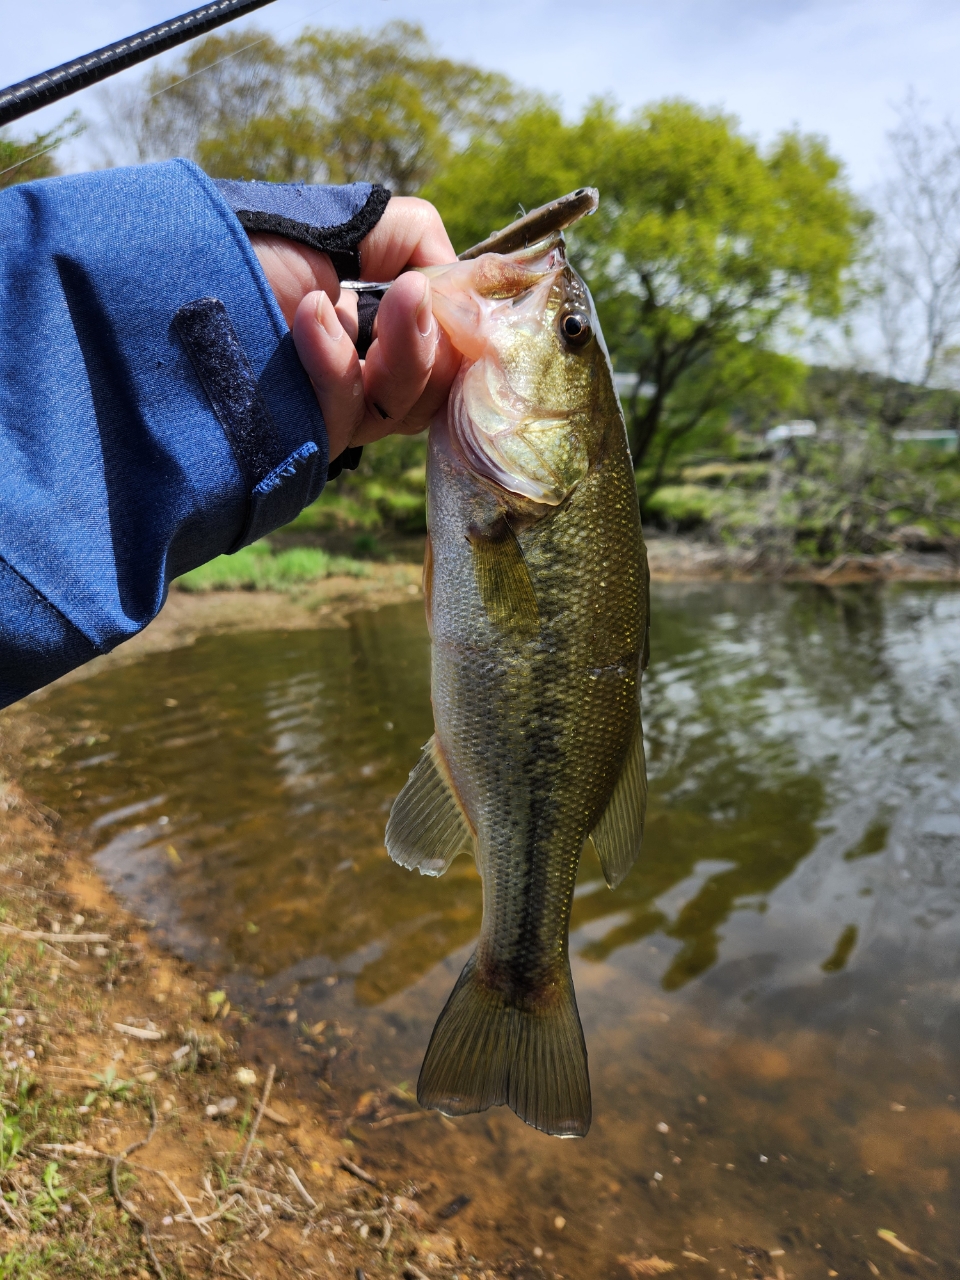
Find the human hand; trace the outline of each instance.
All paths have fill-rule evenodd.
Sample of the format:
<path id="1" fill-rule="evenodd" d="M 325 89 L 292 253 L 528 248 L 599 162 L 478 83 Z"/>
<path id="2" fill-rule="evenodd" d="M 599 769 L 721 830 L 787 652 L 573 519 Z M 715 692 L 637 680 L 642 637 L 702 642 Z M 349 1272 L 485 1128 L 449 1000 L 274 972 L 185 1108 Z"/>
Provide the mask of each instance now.
<path id="1" fill-rule="evenodd" d="M 331 460 L 349 446 L 368 443 L 394 432 L 413 434 L 423 429 L 445 400 L 461 359 L 433 318 L 430 282 L 416 271 L 400 275 L 405 268 L 453 262 L 456 256 L 436 209 L 425 201 L 410 197 L 392 197 L 376 227 L 361 242 L 362 276 L 371 280 L 395 280 L 381 302 L 374 328 L 374 341 L 362 363 L 354 346 L 358 331 L 356 294 L 342 290 L 328 256 L 276 234 L 251 233 L 250 240 L 291 329 L 299 356 L 311 380 L 326 423 Z"/>

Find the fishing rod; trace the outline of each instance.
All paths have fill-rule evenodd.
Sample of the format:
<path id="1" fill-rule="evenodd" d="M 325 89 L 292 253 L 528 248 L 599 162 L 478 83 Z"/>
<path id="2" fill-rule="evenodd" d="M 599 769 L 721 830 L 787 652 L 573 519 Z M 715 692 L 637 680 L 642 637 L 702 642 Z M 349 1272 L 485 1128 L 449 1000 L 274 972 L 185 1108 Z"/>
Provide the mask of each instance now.
<path id="1" fill-rule="evenodd" d="M 265 6 L 274 0 L 215 0 L 208 4 L 6 88 L 0 91 L 0 127 L 248 13 Z M 472 259 L 486 252 L 509 253 L 569 225 L 596 210 L 599 196 L 594 188 L 581 188 L 528 213 L 459 255 L 461 260 Z M 364 282 L 348 280 L 340 282 L 343 288 L 360 293 L 383 294 L 390 282 Z"/>
<path id="2" fill-rule="evenodd" d="M 194 10 L 0 90 L 0 127 L 183 43 L 268 4 L 274 0 L 215 0 Z"/>

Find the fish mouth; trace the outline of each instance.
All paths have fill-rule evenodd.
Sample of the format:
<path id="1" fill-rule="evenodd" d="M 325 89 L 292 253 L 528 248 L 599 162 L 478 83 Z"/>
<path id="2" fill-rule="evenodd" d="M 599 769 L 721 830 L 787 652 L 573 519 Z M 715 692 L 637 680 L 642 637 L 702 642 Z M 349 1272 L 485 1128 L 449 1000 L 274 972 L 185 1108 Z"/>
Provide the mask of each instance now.
<path id="1" fill-rule="evenodd" d="M 565 247 L 562 234 L 556 233 L 525 249 L 509 256 L 489 253 L 473 260 L 417 269 L 430 280 L 434 316 L 457 350 L 468 359 L 478 359 L 487 351 L 489 319 L 496 305 L 508 301 L 516 306 L 545 280 L 558 274 L 566 266 Z"/>
<path id="2" fill-rule="evenodd" d="M 574 302 L 583 309 L 590 306 L 585 288 L 567 263 L 562 235 L 557 233 L 510 256 L 487 254 L 473 261 L 426 269 L 433 283 L 434 315 L 465 358 L 448 400 L 447 420 L 453 441 L 469 470 L 506 492 L 548 508 L 560 506 L 589 467 L 587 447 L 574 422 L 580 408 L 570 406 L 552 383 L 550 370 L 568 357 L 560 349 L 555 325 L 561 308 Z"/>

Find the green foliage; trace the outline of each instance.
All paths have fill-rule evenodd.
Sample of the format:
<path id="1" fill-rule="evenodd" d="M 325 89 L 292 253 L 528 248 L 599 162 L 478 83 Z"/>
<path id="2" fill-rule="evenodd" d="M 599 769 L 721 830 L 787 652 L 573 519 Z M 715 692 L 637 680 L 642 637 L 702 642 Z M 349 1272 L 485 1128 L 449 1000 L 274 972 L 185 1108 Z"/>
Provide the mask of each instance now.
<path id="1" fill-rule="evenodd" d="M 307 30 L 293 45 L 295 71 L 322 119 L 323 149 L 340 173 L 336 181 L 382 180 L 400 195 L 414 193 L 447 161 L 457 144 L 488 131 L 513 107 L 518 94 L 505 76 L 436 56 L 420 26 L 396 20 L 372 37 L 358 31 Z"/>
<path id="2" fill-rule="evenodd" d="M 47 1219 L 56 1216 L 60 1205 L 70 1194 L 69 1188 L 63 1185 L 58 1170 L 58 1163 L 51 1161 L 46 1164 L 41 1181 L 41 1187 L 30 1203 L 30 1223 L 33 1228 L 41 1227 Z"/>
<path id="3" fill-rule="evenodd" d="M 393 435 L 365 448 L 358 471 L 347 472 L 324 492 L 319 500 L 300 514 L 290 527 L 294 529 L 339 530 L 356 530 L 368 536 L 377 528 L 412 534 L 426 531 L 425 465 L 426 459 L 426 436 Z M 373 546 L 355 542 L 356 551 L 372 552 Z"/>
<path id="4" fill-rule="evenodd" d="M 885 430 L 957 430 L 960 425 L 960 392 L 944 388 L 934 390 L 867 371 L 842 368 L 812 367 L 809 372 L 802 394 L 797 403 L 797 415 L 810 418 L 822 424 L 837 422 L 875 422 Z"/>
<path id="5" fill-rule="evenodd" d="M 596 158 L 585 145 L 585 126 L 566 125 L 556 107 L 540 98 L 504 122 L 495 134 L 482 134 L 451 159 L 421 193 L 438 207 L 457 252 L 483 240 L 490 232 L 509 223 L 524 209 L 533 208 L 581 185 L 597 185 L 599 170 Z"/>
<path id="6" fill-rule="evenodd" d="M 646 501 L 645 509 L 659 523 L 681 530 L 695 529 L 699 526 L 708 524 L 721 517 L 727 510 L 739 508 L 744 501 L 738 491 L 718 490 L 693 483 L 661 485 Z"/>
<path id="7" fill-rule="evenodd" d="M 950 548 L 960 549 L 960 487 L 952 483 L 949 471 L 941 468 L 932 457 L 925 464 L 909 457 L 885 433 L 875 427 L 838 431 L 809 450 L 797 450 L 783 467 L 782 488 L 776 496 L 774 515 L 783 529 L 792 531 L 795 550 L 822 562 L 850 554 L 883 552 L 898 545 L 898 534 L 905 526 L 924 531 Z"/>
<path id="8" fill-rule="evenodd" d="M 786 566 L 799 560 L 828 564 L 842 557 L 881 553 L 921 544 L 941 547 L 960 559 L 960 467 L 954 458 L 900 444 L 876 424 L 864 426 L 838 423 L 816 440 L 795 441 L 786 455 L 761 465 L 685 468 L 682 483 L 663 485 L 646 501 L 647 513 L 660 523 L 680 529 L 702 528 L 727 544 L 751 550 L 772 565 Z"/>
<path id="9" fill-rule="evenodd" d="M 369 568 L 361 562 L 346 557 L 332 556 L 317 548 L 299 547 L 274 553 L 266 540 L 262 540 L 231 555 L 224 555 L 186 574 L 177 581 L 181 589 L 193 592 L 224 590 L 262 590 L 291 591 L 334 575 L 361 577 L 369 575 Z"/>
<path id="10" fill-rule="evenodd" d="M 105 1098 L 121 1101 L 127 1100 L 130 1092 L 137 1085 L 134 1080 L 120 1078 L 115 1067 L 111 1065 L 102 1072 L 93 1072 L 93 1079 L 97 1081 L 97 1090 L 88 1092 L 84 1099 L 84 1105 L 89 1107 L 98 1097 L 98 1092 Z"/>
<path id="11" fill-rule="evenodd" d="M 16 1113 L 10 1114 L 0 1101 L 0 1174 L 7 1172 L 14 1164 L 25 1142 L 25 1135 L 22 1128 L 20 1116 Z"/>
<path id="12" fill-rule="evenodd" d="M 23 141 L 14 140 L 6 130 L 0 130 L 0 190 L 21 183 L 55 175 L 60 171 L 55 160 L 55 151 L 66 141 L 76 136 L 82 130 L 75 112 L 53 129 Z"/>
<path id="13" fill-rule="evenodd" d="M 835 317 L 842 309 L 846 279 L 868 221 L 847 187 L 840 164 L 818 138 L 788 132 L 765 154 L 741 132 L 733 117 L 670 100 L 651 105 L 623 121 L 608 102 L 594 102 L 580 121 L 569 125 L 551 105 L 540 102 L 506 122 L 497 139 L 479 138 L 454 158 L 424 192 L 437 204 L 459 249 L 515 217 L 518 201 L 534 205 L 581 184 L 596 185 L 602 193 L 599 214 L 578 225 L 571 237 L 572 255 L 591 285 L 616 368 L 638 376 L 626 408 L 635 462 L 650 467 L 650 491 L 656 488 L 673 451 L 718 437 L 733 404 L 749 390 L 781 406 L 797 393 L 804 374 L 803 365 L 775 351 L 786 327 L 812 317 Z"/>
<path id="14" fill-rule="evenodd" d="M 504 76 L 438 57 L 420 27 L 396 20 L 374 34 L 309 28 L 287 45 L 251 30 L 210 36 L 192 46 L 181 62 L 153 72 L 126 121 L 114 120 L 114 126 L 142 159 L 187 154 L 214 176 L 279 181 L 382 181 L 398 194 L 412 194 L 443 165 L 456 146 L 488 129 L 514 106 L 518 94 Z"/>

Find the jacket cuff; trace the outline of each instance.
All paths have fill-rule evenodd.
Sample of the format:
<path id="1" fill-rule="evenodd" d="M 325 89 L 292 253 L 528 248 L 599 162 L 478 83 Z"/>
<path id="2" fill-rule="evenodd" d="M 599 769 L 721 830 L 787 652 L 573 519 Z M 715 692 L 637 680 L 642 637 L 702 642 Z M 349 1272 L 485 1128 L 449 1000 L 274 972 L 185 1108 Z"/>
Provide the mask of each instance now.
<path id="1" fill-rule="evenodd" d="M 320 186 L 304 184 L 278 184 L 260 181 L 215 180 L 215 185 L 247 232 L 270 232 L 292 239 L 329 255 L 339 279 L 359 279 L 361 274 L 359 242 L 379 223 L 391 195 L 390 191 L 380 184 L 358 183 L 342 186 Z"/>

